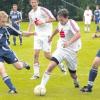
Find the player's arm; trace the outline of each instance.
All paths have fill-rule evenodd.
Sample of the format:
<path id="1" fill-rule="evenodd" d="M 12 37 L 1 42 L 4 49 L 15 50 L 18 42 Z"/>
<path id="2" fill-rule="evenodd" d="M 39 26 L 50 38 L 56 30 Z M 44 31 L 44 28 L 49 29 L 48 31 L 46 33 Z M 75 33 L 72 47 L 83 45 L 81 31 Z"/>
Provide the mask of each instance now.
<path id="1" fill-rule="evenodd" d="M 71 40 L 67 41 L 64 43 L 64 47 L 66 47 L 72 44 L 76 41 L 81 37 L 80 32 L 79 26 L 78 25 L 74 20 L 70 20 L 70 27 L 73 34 L 73 37 L 69 39 Z"/>
<path id="2" fill-rule="evenodd" d="M 59 28 L 56 28 L 51 36 L 50 35 L 49 42 L 51 42 L 54 36 L 59 32 L 58 29 Z"/>
<path id="3" fill-rule="evenodd" d="M 31 18 L 31 15 L 29 13 L 29 22 L 28 26 L 27 31 L 25 31 L 23 32 L 23 36 L 31 36 L 36 34 L 33 32 L 34 24 Z"/>
<path id="4" fill-rule="evenodd" d="M 74 34 L 74 36 L 68 41 L 64 43 L 64 47 L 66 47 L 72 44 L 76 41 L 81 37 L 80 32 L 76 32 L 78 33 Z"/>
<path id="5" fill-rule="evenodd" d="M 50 11 L 47 11 L 46 13 L 45 11 L 47 18 L 45 21 L 45 23 L 48 23 L 56 21 L 56 19 Z"/>
<path id="6" fill-rule="evenodd" d="M 19 18 L 16 22 L 15 20 L 15 23 L 20 23 L 22 20 L 22 15 L 20 11 L 19 14 Z"/>
<path id="7" fill-rule="evenodd" d="M 46 18 L 45 19 L 44 21 L 39 20 L 37 23 L 39 25 L 52 22 L 56 21 L 56 20 L 52 13 L 50 13 L 52 12 L 47 9 L 42 7 L 41 9 L 42 13 L 42 16 Z"/>

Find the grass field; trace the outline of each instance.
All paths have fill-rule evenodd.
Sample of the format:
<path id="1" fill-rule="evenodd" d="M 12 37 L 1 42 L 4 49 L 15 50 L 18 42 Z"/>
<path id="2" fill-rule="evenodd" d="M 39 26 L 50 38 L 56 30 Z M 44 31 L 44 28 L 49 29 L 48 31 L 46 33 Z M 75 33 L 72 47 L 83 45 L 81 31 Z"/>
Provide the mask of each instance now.
<path id="1" fill-rule="evenodd" d="M 41 78 L 38 80 L 30 80 L 29 78 L 32 76 L 33 72 L 32 63 L 33 65 L 33 52 L 34 54 L 33 47 L 33 37 L 27 37 L 29 38 L 24 37 L 23 40 L 23 44 L 24 45 L 20 46 L 18 41 L 17 46 L 13 46 L 12 43 L 12 37 L 11 40 L 11 47 L 16 53 L 19 58 L 23 60 L 28 62 L 31 66 L 31 70 L 29 71 L 28 71 L 24 69 L 20 71 L 18 71 L 11 65 L 5 64 L 7 71 L 12 80 L 16 87 L 18 91 L 18 94 L 14 95 L 10 95 L 7 93 L 8 89 L 1 79 L 0 80 L 0 100 L 100 100 L 100 77 L 99 79 L 100 74 L 99 72 L 96 82 L 95 80 L 95 85 L 92 93 L 84 94 L 79 91 L 79 89 L 75 89 L 71 78 L 68 72 L 66 76 L 65 76 L 60 72 L 58 68 L 56 68 L 53 72 L 49 81 L 46 88 L 47 88 L 47 92 L 46 96 L 42 97 L 36 96 L 33 94 L 33 90 L 36 85 L 40 83 L 41 79 Z M 92 23 L 91 28 L 91 32 L 89 33 L 84 33 L 84 24 L 81 22 L 79 22 L 79 25 L 81 29 L 82 47 L 82 48 L 78 54 L 78 73 L 79 79 L 81 86 L 86 85 L 88 77 L 89 70 L 93 59 L 94 58 L 97 51 L 100 47 L 100 39 L 92 39 L 91 37 L 93 33 L 94 31 L 95 33 L 95 25 L 96 24 Z M 43 73 L 47 66 L 49 61 L 44 58 L 43 53 L 42 51 L 40 57 L 41 73 L 41 77 Z M 53 40 L 52 46 L 52 50 L 53 52 L 56 46 L 56 41 L 58 37 L 57 35 Z M 26 30 L 27 28 L 27 23 L 22 23 L 22 30 Z M 55 27 L 57 23 L 54 23 L 54 27 Z"/>

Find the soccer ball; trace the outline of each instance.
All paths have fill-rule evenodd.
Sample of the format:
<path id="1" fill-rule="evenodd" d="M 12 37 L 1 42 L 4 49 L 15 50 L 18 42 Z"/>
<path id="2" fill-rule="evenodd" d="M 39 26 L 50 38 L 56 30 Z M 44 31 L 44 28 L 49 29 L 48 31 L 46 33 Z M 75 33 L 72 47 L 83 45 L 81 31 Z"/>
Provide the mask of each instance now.
<path id="1" fill-rule="evenodd" d="M 44 87 L 42 87 L 39 85 L 35 87 L 34 90 L 34 94 L 37 96 L 44 96 L 46 93 L 46 88 Z"/>

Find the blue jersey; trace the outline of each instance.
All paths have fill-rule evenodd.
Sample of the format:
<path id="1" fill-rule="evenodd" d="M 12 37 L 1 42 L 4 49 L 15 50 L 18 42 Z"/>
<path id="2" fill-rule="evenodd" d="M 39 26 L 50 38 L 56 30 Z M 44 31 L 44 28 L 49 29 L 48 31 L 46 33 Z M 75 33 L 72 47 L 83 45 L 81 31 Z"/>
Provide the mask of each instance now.
<path id="1" fill-rule="evenodd" d="M 6 48 L 10 47 L 8 45 L 8 41 L 7 41 L 9 36 L 11 35 L 15 35 L 15 36 L 19 35 L 17 32 L 12 29 L 8 27 L 0 27 L 0 48 L 4 47 L 8 47 Z"/>
<path id="2" fill-rule="evenodd" d="M 100 20 L 100 10 L 95 10 L 94 13 L 96 23 L 97 22 L 99 22 Z"/>
<path id="3" fill-rule="evenodd" d="M 18 11 L 14 12 L 16 11 L 11 11 L 10 13 L 10 17 L 12 22 L 12 26 L 16 27 L 15 28 L 19 30 L 19 24 L 17 23 L 15 23 L 15 21 L 22 20 L 22 16 L 21 12 Z"/>

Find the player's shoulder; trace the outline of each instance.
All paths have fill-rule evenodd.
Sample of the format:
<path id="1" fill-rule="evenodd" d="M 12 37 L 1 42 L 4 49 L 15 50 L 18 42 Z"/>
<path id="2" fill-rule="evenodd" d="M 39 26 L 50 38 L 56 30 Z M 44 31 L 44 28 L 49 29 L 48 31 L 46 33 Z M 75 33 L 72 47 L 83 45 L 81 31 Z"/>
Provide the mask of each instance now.
<path id="1" fill-rule="evenodd" d="M 39 7 L 41 11 L 47 11 L 45 12 L 49 11 L 50 11 L 50 10 L 44 7 L 40 6 Z"/>
<path id="2" fill-rule="evenodd" d="M 33 13 L 33 9 L 31 10 L 30 10 L 28 14 L 31 15 Z"/>
<path id="3" fill-rule="evenodd" d="M 11 9 L 10 14 L 13 14 L 13 10 L 12 11 Z"/>
<path id="4" fill-rule="evenodd" d="M 72 19 L 67 20 L 71 23 L 78 23 L 73 19 Z"/>

